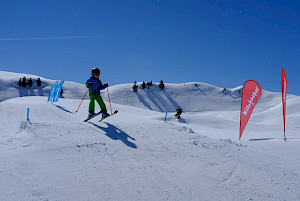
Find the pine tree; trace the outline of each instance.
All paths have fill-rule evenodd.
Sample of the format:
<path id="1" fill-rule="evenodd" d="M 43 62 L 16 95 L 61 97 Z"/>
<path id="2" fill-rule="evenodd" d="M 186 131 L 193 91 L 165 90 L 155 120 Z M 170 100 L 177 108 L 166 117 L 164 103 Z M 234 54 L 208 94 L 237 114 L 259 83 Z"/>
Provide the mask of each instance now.
<path id="1" fill-rule="evenodd" d="M 27 84 L 26 77 L 23 77 L 22 83 L 22 87 L 27 87 Z"/>
<path id="2" fill-rule="evenodd" d="M 162 79 L 159 85 L 160 89 L 163 90 L 165 86 L 164 85 L 163 81 Z"/>
<path id="3" fill-rule="evenodd" d="M 23 86 L 22 85 L 22 79 L 20 77 L 18 84 L 19 87 Z"/>
<path id="4" fill-rule="evenodd" d="M 37 80 L 37 86 L 41 86 L 42 82 L 41 84 L 41 81 L 39 77 Z"/>
<path id="5" fill-rule="evenodd" d="M 33 83 L 32 79 L 30 78 L 28 82 L 28 86 L 31 87 L 32 87 Z"/>
<path id="6" fill-rule="evenodd" d="M 142 89 L 145 89 L 146 87 L 146 83 L 144 81 L 142 84 Z"/>
<path id="7" fill-rule="evenodd" d="M 136 80 L 133 85 L 133 91 L 136 92 L 138 91 L 138 86 Z"/>

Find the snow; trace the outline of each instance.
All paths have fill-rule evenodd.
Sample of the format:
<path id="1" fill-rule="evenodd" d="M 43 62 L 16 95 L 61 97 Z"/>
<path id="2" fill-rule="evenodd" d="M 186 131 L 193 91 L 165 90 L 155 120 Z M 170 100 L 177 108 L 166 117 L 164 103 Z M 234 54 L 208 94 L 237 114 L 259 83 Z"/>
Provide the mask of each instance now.
<path id="1" fill-rule="evenodd" d="M 283 127 L 281 93 L 264 91 L 243 134 L 242 139 L 238 141 L 239 131 L 239 122 L 241 94 L 241 86 L 223 92 L 222 88 L 199 82 L 176 84 L 165 83 L 165 90 L 160 90 L 157 83 L 150 89 L 140 90 L 136 94 L 132 90 L 132 84 L 125 84 L 108 87 L 113 110 L 117 109 L 119 113 L 100 122 L 97 117 L 87 123 L 83 121 L 87 115 L 89 100 L 85 100 L 77 113 L 75 113 L 86 90 L 85 85 L 66 81 L 63 87 L 64 93 L 57 103 L 47 103 L 47 96 L 54 80 L 42 78 L 42 86 L 33 89 L 18 87 L 17 82 L 24 74 L 0 71 L 1 92 L 0 97 L 0 137 L 0 200 L 211 200 L 215 201 L 222 200 L 300 200 L 300 139 L 299 135 L 300 107 L 300 97 L 288 94 L 287 103 L 287 143 L 283 139 Z M 175 119 L 174 115 L 178 105 L 183 109 L 182 121 Z M 102 94 L 106 103 L 106 107 L 110 109 L 105 89 Z M 28 107 L 29 109 L 29 121 L 26 120 Z M 167 111 L 167 121 L 163 122 Z M 25 75 L 34 78 L 38 77 L 33 75 Z"/>

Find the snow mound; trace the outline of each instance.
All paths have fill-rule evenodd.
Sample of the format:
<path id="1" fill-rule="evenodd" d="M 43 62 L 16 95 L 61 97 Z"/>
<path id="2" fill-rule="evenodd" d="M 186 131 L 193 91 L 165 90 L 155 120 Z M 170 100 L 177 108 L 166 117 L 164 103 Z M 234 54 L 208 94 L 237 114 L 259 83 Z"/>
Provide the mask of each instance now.
<path id="1" fill-rule="evenodd" d="M 1 92 L 0 97 L 0 101 L 8 100 L 9 99 L 18 97 L 35 96 L 48 96 L 52 85 L 56 80 L 47 79 L 36 75 L 27 74 L 23 73 L 15 73 L 3 71 L 0 71 L 0 90 Z M 64 91 L 62 96 L 59 98 L 78 99 L 82 98 L 86 91 L 86 87 L 82 84 L 77 83 L 68 81 L 65 81 L 63 88 Z M 33 87 L 19 87 L 18 84 L 19 79 L 25 77 L 26 77 L 27 81 L 31 77 L 33 81 Z M 40 86 L 36 85 L 37 78 L 41 78 L 42 85 Z"/>

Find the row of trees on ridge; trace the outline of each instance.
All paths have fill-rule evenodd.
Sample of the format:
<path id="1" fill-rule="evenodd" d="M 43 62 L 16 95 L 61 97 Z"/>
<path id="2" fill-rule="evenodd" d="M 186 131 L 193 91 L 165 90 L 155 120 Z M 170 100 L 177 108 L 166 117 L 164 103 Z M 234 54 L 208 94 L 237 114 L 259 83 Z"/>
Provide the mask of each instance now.
<path id="1" fill-rule="evenodd" d="M 19 87 L 25 87 L 29 86 L 27 87 L 32 87 L 33 85 L 33 81 L 31 77 L 28 81 L 27 81 L 26 77 L 22 77 L 24 78 L 20 78 L 18 84 Z M 37 86 L 41 86 L 42 82 L 41 82 L 40 78 L 37 78 L 36 83 Z"/>
<path id="2" fill-rule="evenodd" d="M 147 85 L 145 81 L 143 81 L 143 83 L 141 85 L 142 90 L 146 89 L 144 88 L 150 89 L 153 85 L 152 81 L 149 82 L 148 80 Z M 137 82 L 135 81 L 133 85 L 133 91 L 136 92 L 137 92 L 139 87 L 138 86 Z M 165 87 L 163 82 L 162 79 L 159 85 L 158 85 L 162 91 Z"/>

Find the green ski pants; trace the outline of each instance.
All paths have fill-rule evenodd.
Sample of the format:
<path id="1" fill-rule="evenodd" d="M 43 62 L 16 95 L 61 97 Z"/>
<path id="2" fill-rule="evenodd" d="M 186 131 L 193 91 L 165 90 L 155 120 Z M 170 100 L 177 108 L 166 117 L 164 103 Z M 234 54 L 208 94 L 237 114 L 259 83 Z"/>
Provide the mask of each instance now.
<path id="1" fill-rule="evenodd" d="M 90 94 L 90 101 L 89 108 L 89 112 L 94 112 L 95 110 L 95 100 L 96 100 L 100 107 L 102 112 L 107 112 L 106 106 L 104 102 L 103 101 L 102 97 L 100 95 L 96 95 Z"/>

